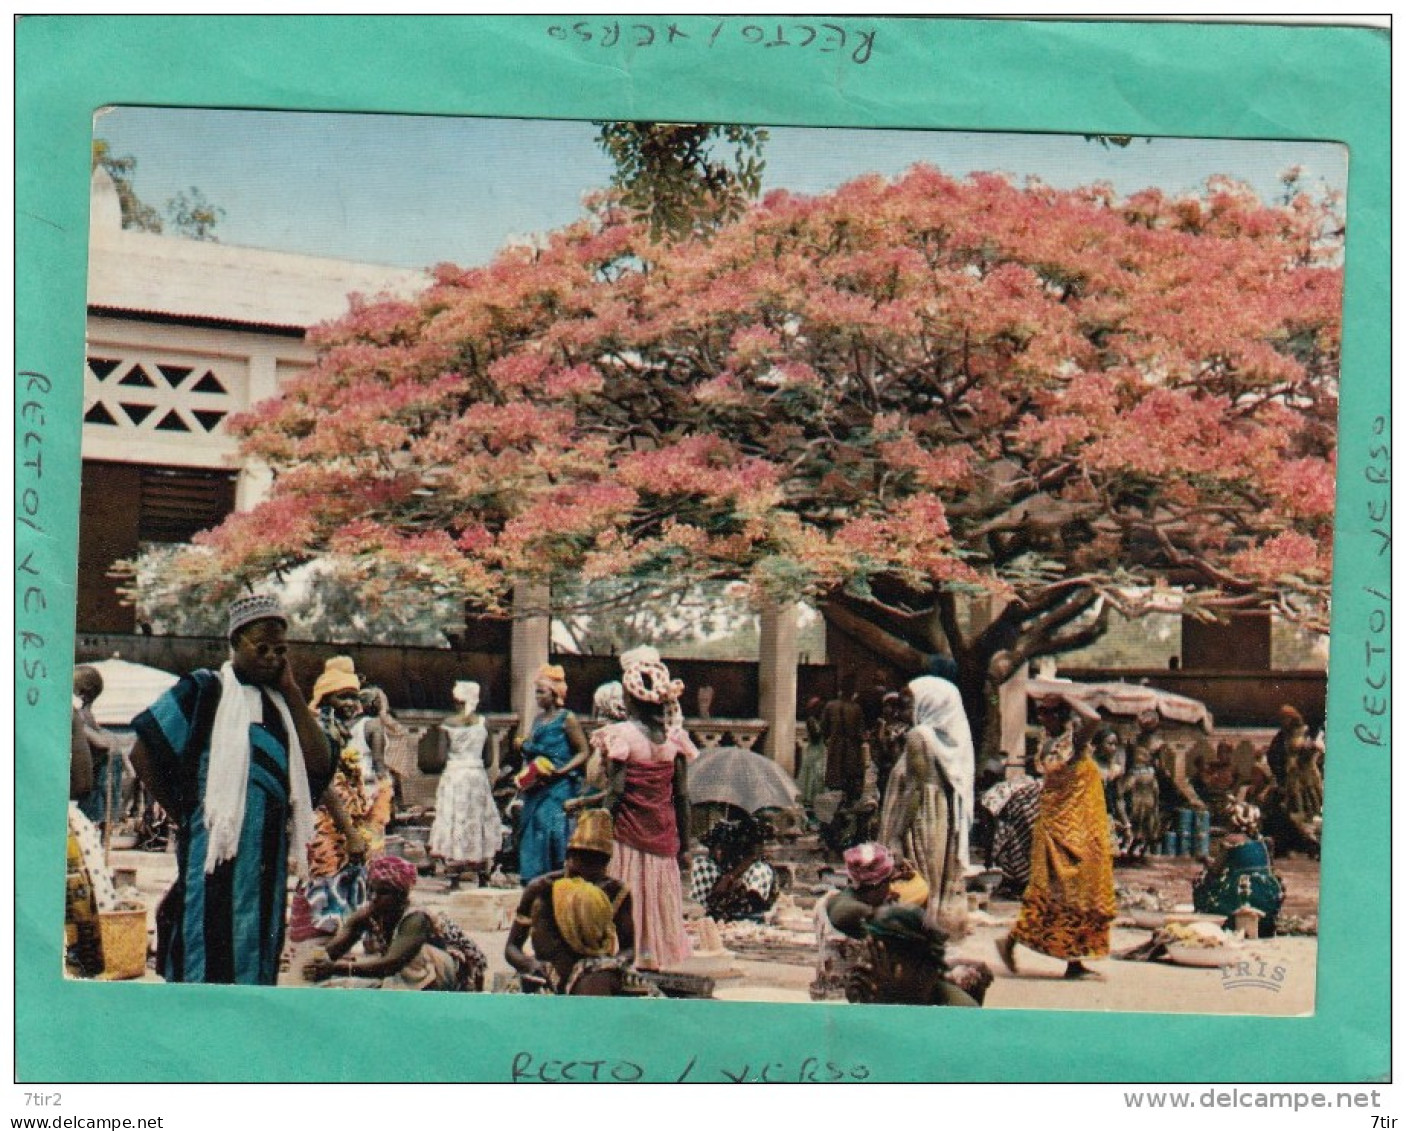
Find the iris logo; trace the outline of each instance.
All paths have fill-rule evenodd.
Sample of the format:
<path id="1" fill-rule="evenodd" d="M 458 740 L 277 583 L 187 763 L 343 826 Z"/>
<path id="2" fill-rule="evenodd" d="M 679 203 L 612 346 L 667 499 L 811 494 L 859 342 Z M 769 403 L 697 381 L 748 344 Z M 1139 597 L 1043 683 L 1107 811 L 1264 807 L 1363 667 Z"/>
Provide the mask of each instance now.
<path id="1" fill-rule="evenodd" d="M 1254 960 L 1223 964 L 1220 968 L 1222 981 L 1222 989 L 1227 990 L 1254 988 L 1269 990 L 1276 993 L 1280 991 L 1287 975 L 1287 967 L 1282 965 L 1271 966 L 1262 960 Z"/>

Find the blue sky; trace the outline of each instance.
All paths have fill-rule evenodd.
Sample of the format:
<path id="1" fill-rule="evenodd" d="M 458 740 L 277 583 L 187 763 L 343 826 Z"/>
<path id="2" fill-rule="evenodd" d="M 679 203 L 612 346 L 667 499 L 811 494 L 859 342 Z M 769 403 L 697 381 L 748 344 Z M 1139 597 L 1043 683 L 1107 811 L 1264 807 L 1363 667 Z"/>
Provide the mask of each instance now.
<path id="1" fill-rule="evenodd" d="M 227 213 L 216 230 L 221 242 L 419 268 L 446 260 L 468 266 L 486 262 L 505 241 L 561 226 L 580 216 L 582 195 L 607 184 L 612 167 L 594 143 L 594 128 L 586 122 L 120 107 L 99 114 L 94 135 L 108 140 L 114 153 L 138 158 L 134 187 L 141 198 L 161 211 L 173 195 L 194 185 Z M 1076 135 L 988 134 L 924 131 L 774 128 L 765 150 L 765 187 L 819 194 L 867 171 L 893 175 L 922 160 L 956 176 L 983 169 L 1038 177 L 1061 188 L 1108 179 L 1121 194 L 1151 185 L 1175 192 L 1194 189 L 1211 174 L 1226 173 L 1248 181 L 1267 199 L 1276 193 L 1281 170 L 1300 164 L 1309 184 L 1346 188 L 1347 150 L 1329 144 L 1164 139 L 1105 149 Z"/>

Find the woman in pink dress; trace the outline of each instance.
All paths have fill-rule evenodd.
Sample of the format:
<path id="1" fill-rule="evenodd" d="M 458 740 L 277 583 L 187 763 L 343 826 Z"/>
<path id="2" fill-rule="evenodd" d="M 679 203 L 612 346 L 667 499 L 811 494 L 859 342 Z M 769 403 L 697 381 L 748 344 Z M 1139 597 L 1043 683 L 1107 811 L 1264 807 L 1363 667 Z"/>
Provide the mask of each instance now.
<path id="1" fill-rule="evenodd" d="M 621 656 L 627 715 L 626 720 L 601 727 L 591 740 L 607 756 L 608 788 L 605 803 L 614 816 L 616 847 L 608 872 L 625 883 L 632 893 L 637 967 L 661 970 L 678 964 L 690 954 L 684 923 L 681 869 L 687 862 L 689 818 L 687 763 L 698 755 L 697 749 L 682 727 L 678 699 L 683 689 L 682 681 L 672 680 L 654 648 L 641 646 Z"/>

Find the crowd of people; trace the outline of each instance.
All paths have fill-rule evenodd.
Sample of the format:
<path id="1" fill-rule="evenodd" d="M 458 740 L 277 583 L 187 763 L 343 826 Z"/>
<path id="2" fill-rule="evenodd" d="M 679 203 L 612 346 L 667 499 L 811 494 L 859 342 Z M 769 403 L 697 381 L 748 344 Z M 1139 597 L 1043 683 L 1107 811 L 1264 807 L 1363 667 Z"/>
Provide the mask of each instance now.
<path id="1" fill-rule="evenodd" d="M 797 782 L 802 803 L 830 852 L 843 858 L 848 883 L 816 904 L 818 963 L 812 997 L 979 1006 L 993 977 L 986 964 L 947 953 L 968 934 L 969 886 L 997 875 L 996 895 L 1020 901 L 1013 928 L 997 942 L 997 957 L 1014 975 L 1022 948 L 1062 960 L 1069 979 L 1100 977 L 1086 962 L 1107 957 L 1115 914 L 1113 860 L 1157 851 L 1182 808 L 1208 812 L 1223 835 L 1196 885 L 1197 907 L 1229 916 L 1249 900 L 1272 933 L 1282 897 L 1268 844 L 1313 845 L 1322 798 L 1321 750 L 1294 709 L 1248 777 L 1235 773 L 1226 748 L 1186 769 L 1184 753 L 1172 756 L 1154 713 L 1139 718 L 1131 741 L 1070 698 L 1042 699 L 1023 777 L 980 767 L 960 694 L 948 670 L 889 688 L 882 672 L 867 690 L 808 702 Z M 483 953 L 451 920 L 416 907 L 414 892 L 421 870 L 387 849 L 387 831 L 402 801 L 416 746 L 379 689 L 365 685 L 349 656 L 330 657 L 306 698 L 290 673 L 286 619 L 276 599 L 258 594 L 232 602 L 228 619 L 229 659 L 219 668 L 192 671 L 132 721 L 131 768 L 175 839 L 177 878 L 157 910 L 157 971 L 166 981 L 273 984 L 290 962 L 311 982 L 334 987 L 482 991 L 488 965 Z M 700 754 L 682 723 L 682 686 L 651 646 L 623 652 L 619 679 L 597 687 L 587 725 L 568 708 L 566 674 L 550 663 L 536 673 L 534 721 L 502 764 L 480 708 L 480 685 L 463 680 L 453 686 L 454 711 L 433 731 L 431 759 L 440 774 L 426 850 L 453 891 L 468 877 L 485 887 L 510 870 L 523 889 L 503 955 L 525 993 L 655 996 L 656 973 L 679 969 L 691 952 L 687 905 L 719 923 L 762 922 L 779 900 L 783 880 L 766 856 L 769 825 L 745 812 L 710 825 L 693 855 L 688 767 Z M 70 797 L 91 801 L 99 760 L 116 761 L 90 710 L 102 687 L 91 668 L 76 671 Z"/>
<path id="2" fill-rule="evenodd" d="M 812 993 L 822 998 L 856 994 L 851 969 L 864 910 L 897 901 L 889 865 L 921 879 L 923 921 L 928 929 L 954 941 L 964 935 L 970 885 L 1021 905 L 1013 927 L 997 941 L 997 955 L 1010 973 L 1018 973 L 1020 947 L 1062 960 L 1069 980 L 1102 978 L 1087 962 L 1108 957 L 1116 912 L 1114 861 L 1137 862 L 1151 853 L 1202 858 L 1193 893 L 1196 910 L 1224 916 L 1228 929 L 1236 911 L 1253 910 L 1262 935 L 1274 933 L 1284 891 L 1271 859 L 1274 847 L 1317 855 L 1323 795 L 1322 748 L 1295 707 L 1283 707 L 1279 732 L 1253 762 L 1224 742 L 1208 754 L 1169 741 L 1155 710 L 1137 715 L 1131 737 L 1074 697 L 1051 696 L 1036 703 L 1037 733 L 1030 737 L 1022 774 L 1011 776 L 1004 765 L 979 765 L 957 687 L 949 674 L 921 676 L 899 689 L 877 688 L 807 705 L 798 783 L 803 801 L 829 848 L 845 852 L 852 885 L 822 901 L 816 925 L 823 954 Z"/>
<path id="3" fill-rule="evenodd" d="M 387 831 L 403 793 L 407 736 L 379 689 L 364 686 L 350 656 L 330 657 L 306 698 L 290 673 L 286 618 L 275 598 L 258 595 L 233 601 L 228 616 L 229 659 L 217 670 L 193 670 L 132 721 L 134 773 L 174 832 L 177 878 L 157 908 L 157 973 L 171 982 L 274 984 L 285 965 L 296 962 L 309 982 L 338 987 L 475 991 L 484 989 L 485 956 L 450 920 L 414 906 L 418 867 L 386 850 Z M 699 753 L 682 726 L 681 682 L 673 679 L 654 649 L 642 646 L 622 656 L 621 680 L 599 690 L 602 717 L 589 742 L 579 719 L 566 707 L 567 687 L 562 668 L 544 664 L 536 679 L 537 718 L 513 754 L 511 804 L 500 810 L 493 788 L 504 777 L 479 708 L 480 687 L 465 680 L 454 685 L 455 712 L 433 731 L 442 770 L 426 848 L 453 888 L 467 875 L 486 885 L 510 843 L 523 895 L 504 954 L 526 990 L 647 996 L 657 990 L 637 974 L 677 966 L 690 952 L 684 921 L 684 879 L 690 873 L 687 765 Z M 103 688 L 94 671 L 76 671 L 70 794 L 76 803 L 90 800 L 109 736 L 92 720 L 91 705 Z M 726 875 L 715 876 L 716 905 L 743 910 L 755 886 L 760 909 L 777 886 L 738 876 L 728 849 Z"/>

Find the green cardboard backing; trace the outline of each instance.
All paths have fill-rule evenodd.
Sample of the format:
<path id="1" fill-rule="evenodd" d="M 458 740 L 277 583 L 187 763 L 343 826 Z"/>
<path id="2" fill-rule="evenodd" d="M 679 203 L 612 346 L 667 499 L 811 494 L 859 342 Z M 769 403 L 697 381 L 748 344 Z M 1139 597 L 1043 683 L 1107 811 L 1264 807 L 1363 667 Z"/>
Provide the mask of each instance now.
<path id="1" fill-rule="evenodd" d="M 609 19 L 592 16 L 588 43 L 569 27 L 578 17 L 37 17 L 17 26 L 16 695 L 15 819 L 16 1075 L 20 1081 L 365 1081 L 368 1066 L 343 1036 L 380 1030 L 374 1074 L 388 1080 L 509 1080 L 515 1058 L 604 1061 L 618 1079 L 707 1079 L 745 1070 L 754 1079 L 826 1078 L 825 1062 L 873 1080 L 1367 1080 L 1389 1073 L 1389 716 L 1372 716 L 1389 663 L 1389 357 L 1388 352 L 1389 40 L 1375 29 L 1251 25 L 828 18 L 822 22 L 878 29 L 866 62 L 820 43 L 769 49 L 775 18 L 621 17 L 623 36 L 607 47 Z M 64 982 L 57 939 L 62 915 L 64 756 L 74 624 L 89 158 L 93 111 L 112 103 L 601 119 L 614 118 L 1341 141 L 1350 147 L 1348 245 L 1327 801 L 1317 1013 L 1296 1019 L 709 1003 L 649 1003 L 439 995 L 330 995 L 304 991 Z"/>

